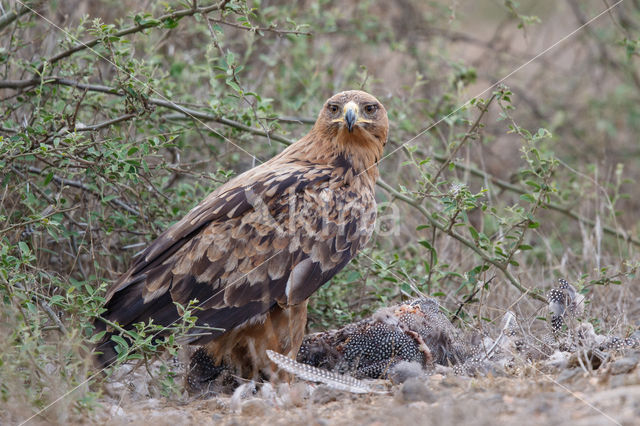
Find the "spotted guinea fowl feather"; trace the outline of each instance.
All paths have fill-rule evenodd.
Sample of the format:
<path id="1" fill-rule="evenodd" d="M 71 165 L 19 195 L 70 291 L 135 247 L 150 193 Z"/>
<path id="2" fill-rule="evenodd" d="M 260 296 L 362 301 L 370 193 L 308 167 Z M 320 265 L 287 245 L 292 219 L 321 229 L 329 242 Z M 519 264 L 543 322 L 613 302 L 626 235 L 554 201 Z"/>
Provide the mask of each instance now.
<path id="1" fill-rule="evenodd" d="M 380 393 L 385 394 L 389 392 L 372 389 L 370 385 L 363 381 L 349 376 L 329 371 L 298 362 L 285 356 L 267 349 L 267 356 L 280 368 L 304 380 L 323 383 L 333 389 L 347 391 L 353 393 Z"/>

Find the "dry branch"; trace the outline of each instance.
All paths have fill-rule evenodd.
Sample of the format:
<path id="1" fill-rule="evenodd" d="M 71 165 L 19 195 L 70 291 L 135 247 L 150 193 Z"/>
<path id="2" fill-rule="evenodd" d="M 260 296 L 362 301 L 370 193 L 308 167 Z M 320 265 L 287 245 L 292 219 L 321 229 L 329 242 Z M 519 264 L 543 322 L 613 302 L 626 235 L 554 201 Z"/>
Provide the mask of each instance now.
<path id="1" fill-rule="evenodd" d="M 242 30 L 253 32 L 270 32 L 280 35 L 278 36 L 289 35 L 299 35 L 310 36 L 313 35 L 309 32 L 294 30 L 282 30 L 275 27 L 257 27 L 249 26 L 249 27 L 234 23 L 225 21 L 220 19 L 208 18 L 210 22 L 218 23 Z"/>
<path id="2" fill-rule="evenodd" d="M 146 22 L 137 24 L 133 26 L 125 28 L 113 34 L 112 37 L 119 37 L 143 31 L 143 30 L 159 26 L 168 21 L 177 20 L 187 16 L 192 16 L 198 14 L 206 14 L 213 11 L 223 9 L 230 0 L 222 0 L 221 2 L 214 5 L 203 7 L 197 7 L 195 1 L 192 9 L 185 9 L 162 15 L 157 18 L 145 20 Z M 44 63 L 53 64 L 61 60 L 87 48 L 91 48 L 101 42 L 104 38 L 95 38 L 84 42 L 79 42 L 71 48 L 48 59 L 38 68 L 37 74 L 41 74 L 44 68 Z"/>
<path id="3" fill-rule="evenodd" d="M 195 119 L 202 121 L 211 121 L 249 133 L 273 139 L 286 145 L 290 145 L 293 141 L 285 137 L 273 134 L 264 130 L 256 129 L 234 120 L 185 107 L 174 102 L 168 100 L 156 98 L 150 98 L 145 101 L 149 104 L 159 106 L 179 112 L 188 118 Z M 67 79 L 54 76 L 46 79 L 42 84 L 55 84 L 74 87 L 84 90 L 103 93 L 118 96 L 126 96 L 125 92 L 116 88 L 102 85 L 81 83 Z M 23 89 L 35 86 L 40 84 L 40 80 L 36 78 L 31 79 L 19 80 L 0 80 L 0 88 Z M 95 126 L 105 127 L 110 124 L 114 124 L 120 121 L 131 118 L 127 115 L 114 119 L 112 123 L 106 122 Z M 88 128 L 80 128 L 76 131 L 82 131 Z M 176 117 L 168 117 L 173 119 Z"/>
<path id="4" fill-rule="evenodd" d="M 99 198 L 99 194 L 95 193 L 95 191 L 88 186 L 83 183 L 79 181 L 67 179 L 62 178 L 56 175 L 53 175 L 52 180 L 59 185 L 65 185 L 77 188 L 87 192 Z M 115 198 L 108 201 L 116 207 L 124 210 L 136 216 L 140 217 L 140 212 L 118 198 Z M 26 170 L 33 174 L 41 174 L 45 171 L 36 167 L 30 166 Z"/>
<path id="5" fill-rule="evenodd" d="M 32 10 L 31 7 L 35 7 L 41 3 L 42 3 L 42 0 L 38 0 L 30 3 L 33 4 L 23 4 L 15 10 L 11 10 L 0 17 L 0 32 L 9 25 L 19 17 L 27 13 Z"/>

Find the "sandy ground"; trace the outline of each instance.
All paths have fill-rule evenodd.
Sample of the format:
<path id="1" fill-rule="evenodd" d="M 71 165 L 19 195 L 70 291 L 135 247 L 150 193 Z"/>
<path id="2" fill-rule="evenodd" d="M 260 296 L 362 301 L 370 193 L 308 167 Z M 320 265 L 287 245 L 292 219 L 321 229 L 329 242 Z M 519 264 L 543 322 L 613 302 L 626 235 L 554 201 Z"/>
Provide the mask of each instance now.
<path id="1" fill-rule="evenodd" d="M 514 424 L 575 425 L 638 424 L 640 417 L 640 370 L 637 366 L 640 351 L 620 355 L 597 371 L 589 372 L 579 366 L 548 373 L 531 364 L 516 368 L 497 377 L 490 376 L 477 378 L 437 374 L 426 377 L 410 379 L 401 384 L 393 385 L 385 381 L 378 381 L 390 393 L 358 395 L 332 390 L 323 385 L 314 385 L 306 383 L 282 384 L 242 395 L 214 397 L 182 403 L 153 398 L 125 399 L 113 404 L 105 403 L 106 413 L 97 414 L 95 421 L 106 424 L 150 424 L 155 426 L 188 424 L 257 425 L 267 424 L 286 425 L 309 424 L 320 425 L 471 424 L 477 425 Z"/>

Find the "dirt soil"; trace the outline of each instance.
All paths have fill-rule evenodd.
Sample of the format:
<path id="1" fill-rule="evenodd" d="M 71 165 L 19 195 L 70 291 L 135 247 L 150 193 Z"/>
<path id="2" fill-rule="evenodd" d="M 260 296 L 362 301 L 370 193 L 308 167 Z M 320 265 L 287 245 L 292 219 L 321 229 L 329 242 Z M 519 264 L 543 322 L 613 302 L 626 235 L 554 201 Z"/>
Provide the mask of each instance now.
<path id="1" fill-rule="evenodd" d="M 95 421 L 107 424 L 149 424 L 154 426 L 191 424 L 242 425 L 290 425 L 301 424 L 322 425 L 469 424 L 480 425 L 511 424 L 578 425 L 637 424 L 640 417 L 640 370 L 637 365 L 640 358 L 639 350 L 616 355 L 611 361 L 592 373 L 582 367 L 566 368 L 545 374 L 542 366 L 529 363 L 498 374 L 477 378 L 438 374 L 409 379 L 403 383 L 394 385 L 387 381 L 377 381 L 381 387 L 388 390 L 387 394 L 352 394 L 305 382 L 267 386 L 254 392 L 240 389 L 232 396 L 220 396 L 180 403 L 154 398 L 137 398 L 129 391 L 127 397 L 116 402 L 104 404 L 106 411 L 96 415 Z"/>

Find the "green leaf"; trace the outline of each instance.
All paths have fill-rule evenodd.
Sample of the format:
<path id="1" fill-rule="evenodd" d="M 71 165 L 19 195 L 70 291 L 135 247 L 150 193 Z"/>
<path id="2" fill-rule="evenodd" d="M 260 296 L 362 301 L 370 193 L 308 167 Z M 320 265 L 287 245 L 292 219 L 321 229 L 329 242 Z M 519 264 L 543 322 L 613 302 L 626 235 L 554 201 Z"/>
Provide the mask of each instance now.
<path id="1" fill-rule="evenodd" d="M 122 336 L 118 335 L 112 335 L 111 338 L 112 341 L 116 342 L 117 346 L 115 351 L 120 352 L 118 349 L 124 350 L 126 351 L 127 350 L 129 346 L 127 342 Z"/>
<path id="2" fill-rule="evenodd" d="M 88 340 L 91 343 L 95 343 L 93 344 L 100 342 L 106 333 L 107 333 L 106 330 L 105 330 L 91 336 Z"/>
<path id="3" fill-rule="evenodd" d="M 18 244 L 20 251 L 23 257 L 26 257 L 30 255 L 31 253 L 31 252 L 28 246 L 25 242 L 21 241 Z"/>
<path id="4" fill-rule="evenodd" d="M 473 226 L 469 225 L 468 227 L 469 231 L 471 234 L 473 239 L 477 241 L 478 239 L 479 241 L 479 235 L 477 231 Z"/>
<path id="5" fill-rule="evenodd" d="M 50 298 L 49 303 L 52 305 L 61 305 L 61 304 L 64 300 L 64 298 L 60 295 L 54 295 Z"/>
<path id="6" fill-rule="evenodd" d="M 225 60 L 226 60 L 226 64 L 229 66 L 231 66 L 235 64 L 235 57 L 232 51 L 230 49 L 227 53 Z"/>
<path id="7" fill-rule="evenodd" d="M 52 170 L 45 178 L 43 184 L 43 186 L 45 186 L 49 184 L 53 178 L 54 174 Z"/>
<path id="8" fill-rule="evenodd" d="M 529 180 L 528 180 L 524 182 L 526 184 L 533 187 L 538 191 L 541 189 L 541 186 L 537 183 L 533 181 Z"/>
<path id="9" fill-rule="evenodd" d="M 533 204 L 537 203 L 536 202 L 535 198 L 529 194 L 522 194 L 519 198 L 525 201 L 529 202 Z"/>
<path id="10" fill-rule="evenodd" d="M 163 27 L 166 28 L 172 29 L 177 27 L 180 18 L 168 18 L 163 21 L 164 24 Z"/>
<path id="11" fill-rule="evenodd" d="M 228 85 L 233 88 L 236 92 L 241 93 L 242 93 L 242 90 L 238 84 L 234 81 L 230 79 L 227 79 L 226 81 L 227 85 Z"/>
<path id="12" fill-rule="evenodd" d="M 161 21 L 158 20 L 153 18 L 143 18 L 143 17 L 139 15 L 135 15 L 134 20 L 139 26 L 154 26 L 158 25 Z"/>
<path id="13" fill-rule="evenodd" d="M 420 240 L 419 243 L 420 244 L 430 250 L 433 250 L 433 248 L 429 242 L 425 240 Z"/>

